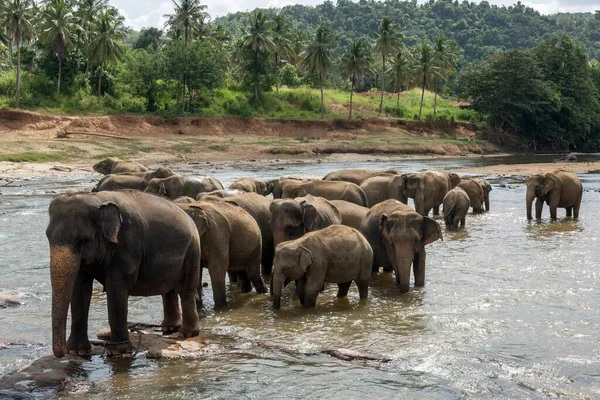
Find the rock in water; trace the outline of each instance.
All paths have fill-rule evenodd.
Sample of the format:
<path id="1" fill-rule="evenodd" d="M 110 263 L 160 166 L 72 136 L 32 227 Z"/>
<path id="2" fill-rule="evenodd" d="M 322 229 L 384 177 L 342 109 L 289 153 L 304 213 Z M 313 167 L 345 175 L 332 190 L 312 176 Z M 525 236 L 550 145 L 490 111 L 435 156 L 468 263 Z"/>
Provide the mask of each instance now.
<path id="1" fill-rule="evenodd" d="M 379 362 L 386 363 L 391 361 L 391 359 L 386 357 L 365 353 L 349 349 L 340 348 L 340 349 L 325 350 L 321 353 L 346 361 L 353 361 L 357 360 L 362 361 L 375 361 Z"/>
<path id="2" fill-rule="evenodd" d="M 6 291 L 4 292 L 0 292 L 0 308 L 14 307 L 19 306 L 23 304 L 20 299 L 24 294 L 14 291 Z"/>

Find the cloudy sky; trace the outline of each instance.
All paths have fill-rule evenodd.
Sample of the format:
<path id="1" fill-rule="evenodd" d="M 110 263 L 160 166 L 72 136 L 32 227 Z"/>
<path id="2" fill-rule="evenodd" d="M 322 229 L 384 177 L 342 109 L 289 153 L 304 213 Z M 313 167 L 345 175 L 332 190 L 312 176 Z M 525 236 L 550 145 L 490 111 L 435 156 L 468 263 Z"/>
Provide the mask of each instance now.
<path id="1" fill-rule="evenodd" d="M 144 0 L 140 1 L 130 0 L 110 0 L 110 4 L 117 6 L 127 19 L 127 25 L 138 29 L 145 27 L 161 27 L 164 22 L 163 15 L 173 12 L 172 0 Z M 282 7 L 287 5 L 299 3 L 309 5 L 321 4 L 325 0 L 205 0 L 202 4 L 207 4 L 209 14 L 213 17 L 221 16 L 231 12 L 251 10 L 257 7 Z M 591 12 L 600 9 L 600 0 L 521 0 L 523 4 L 530 6 L 545 14 L 560 12 Z M 518 0 L 487 0 L 493 4 L 511 5 Z"/>

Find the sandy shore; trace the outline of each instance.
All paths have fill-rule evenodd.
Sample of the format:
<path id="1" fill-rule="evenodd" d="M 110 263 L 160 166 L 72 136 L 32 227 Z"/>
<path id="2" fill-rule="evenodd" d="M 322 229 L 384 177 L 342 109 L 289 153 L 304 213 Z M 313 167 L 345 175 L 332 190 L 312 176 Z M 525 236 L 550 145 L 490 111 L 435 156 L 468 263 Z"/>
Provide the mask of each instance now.
<path id="1" fill-rule="evenodd" d="M 587 173 L 593 171 L 600 171 L 600 162 L 582 162 L 580 163 L 542 163 L 520 164 L 509 164 L 511 165 L 502 164 L 490 166 L 476 167 L 467 167 L 458 169 L 457 172 L 474 173 L 485 175 L 514 176 L 524 176 L 549 172 L 556 170 L 561 170 L 573 173 Z"/>

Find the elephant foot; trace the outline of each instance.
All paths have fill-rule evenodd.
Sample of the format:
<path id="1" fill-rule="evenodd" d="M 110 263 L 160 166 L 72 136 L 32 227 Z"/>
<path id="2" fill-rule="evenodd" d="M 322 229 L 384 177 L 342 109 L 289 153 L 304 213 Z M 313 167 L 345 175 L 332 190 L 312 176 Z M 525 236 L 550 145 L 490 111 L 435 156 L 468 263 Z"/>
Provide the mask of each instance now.
<path id="1" fill-rule="evenodd" d="M 268 291 L 265 285 L 263 284 L 255 287 L 256 292 L 260 294 L 264 294 L 268 293 Z"/>
<path id="2" fill-rule="evenodd" d="M 178 336 L 182 338 L 189 338 L 194 337 L 199 335 L 200 331 L 198 324 L 190 326 L 182 326 L 180 330 L 179 331 Z"/>
<path id="3" fill-rule="evenodd" d="M 107 342 L 105 346 L 106 354 L 110 357 L 120 357 L 127 358 L 131 357 L 134 349 L 133 346 L 129 340 L 125 341 L 119 342 Z"/>
<path id="4" fill-rule="evenodd" d="M 75 356 L 87 356 L 91 355 L 92 349 L 90 342 L 87 338 L 78 340 L 70 338 L 67 342 L 67 346 L 66 344 L 68 354 Z"/>
<path id="5" fill-rule="evenodd" d="M 161 329 L 163 334 L 168 334 L 177 332 L 181 329 L 182 321 L 181 316 L 177 317 L 179 318 L 170 318 L 166 317 L 162 322 L 161 325 Z"/>

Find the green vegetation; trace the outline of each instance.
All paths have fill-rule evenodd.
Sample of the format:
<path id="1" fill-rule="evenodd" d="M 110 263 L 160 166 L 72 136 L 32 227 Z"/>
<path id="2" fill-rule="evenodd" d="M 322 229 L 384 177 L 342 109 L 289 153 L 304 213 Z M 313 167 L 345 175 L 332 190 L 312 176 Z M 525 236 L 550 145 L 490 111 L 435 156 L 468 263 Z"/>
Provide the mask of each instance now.
<path id="1" fill-rule="evenodd" d="M 62 162 L 67 160 L 69 158 L 62 153 L 51 153 L 29 152 L 21 152 L 23 153 L 5 154 L 0 154 L 0 161 L 19 162 L 41 163 L 42 162 Z"/>

